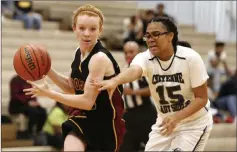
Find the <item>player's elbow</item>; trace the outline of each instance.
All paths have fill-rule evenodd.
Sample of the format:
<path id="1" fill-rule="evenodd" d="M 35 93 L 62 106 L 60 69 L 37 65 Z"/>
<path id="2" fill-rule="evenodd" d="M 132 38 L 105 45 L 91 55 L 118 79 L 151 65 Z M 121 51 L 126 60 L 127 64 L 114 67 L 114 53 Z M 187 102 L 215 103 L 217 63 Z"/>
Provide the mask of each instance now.
<path id="1" fill-rule="evenodd" d="M 94 105 L 96 104 L 92 104 L 88 103 L 85 107 L 85 110 L 91 111 L 90 110 L 94 109 Z M 94 101 L 94 103 L 95 103 L 95 102 Z"/>
<path id="2" fill-rule="evenodd" d="M 95 108 L 94 107 L 94 106 L 96 102 L 96 98 L 90 97 L 88 96 L 84 99 L 86 99 L 85 102 L 84 109 L 89 111 Z"/>
<path id="3" fill-rule="evenodd" d="M 201 102 L 204 107 L 206 105 L 208 101 L 208 97 L 202 97 L 200 98 L 202 102 Z"/>
<path id="4" fill-rule="evenodd" d="M 84 110 L 90 111 L 90 109 L 91 111 L 93 106 L 90 105 L 88 104 L 84 106 Z"/>

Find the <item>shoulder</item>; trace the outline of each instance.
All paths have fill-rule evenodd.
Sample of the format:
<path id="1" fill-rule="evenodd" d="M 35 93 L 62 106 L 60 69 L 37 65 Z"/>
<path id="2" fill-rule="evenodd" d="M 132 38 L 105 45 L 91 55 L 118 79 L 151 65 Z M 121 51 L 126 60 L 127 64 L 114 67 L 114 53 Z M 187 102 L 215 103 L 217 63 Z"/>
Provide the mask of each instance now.
<path id="1" fill-rule="evenodd" d="M 178 58 L 184 59 L 188 61 L 194 60 L 196 59 L 200 59 L 201 57 L 199 53 L 193 49 L 191 48 L 181 46 L 177 46 L 177 50 L 176 55 Z"/>
<path id="2" fill-rule="evenodd" d="M 225 52 L 224 50 L 221 54 L 220 58 L 223 59 L 225 59 L 227 56 L 226 50 Z"/>
<path id="3" fill-rule="evenodd" d="M 132 65 L 139 65 L 143 67 L 144 67 L 149 64 L 150 63 L 148 63 L 151 58 L 152 60 L 152 56 L 148 48 L 147 50 L 136 55 L 131 64 Z"/>
<path id="4" fill-rule="evenodd" d="M 74 52 L 74 57 L 78 56 L 79 54 L 80 56 L 81 51 L 80 53 L 80 49 L 81 48 L 77 47 Z"/>
<path id="5" fill-rule="evenodd" d="M 104 65 L 109 63 L 110 60 L 108 56 L 103 52 L 99 52 L 95 54 L 91 57 L 90 62 L 90 64 L 94 64 L 98 66 Z"/>
<path id="6" fill-rule="evenodd" d="M 141 59 L 144 60 L 148 60 L 152 58 L 151 54 L 150 53 L 149 49 L 147 49 L 147 50 L 136 55 L 136 57 Z"/>
<path id="7" fill-rule="evenodd" d="M 92 59 L 102 60 L 106 60 L 109 59 L 107 55 L 103 52 L 98 52 L 92 56 Z"/>

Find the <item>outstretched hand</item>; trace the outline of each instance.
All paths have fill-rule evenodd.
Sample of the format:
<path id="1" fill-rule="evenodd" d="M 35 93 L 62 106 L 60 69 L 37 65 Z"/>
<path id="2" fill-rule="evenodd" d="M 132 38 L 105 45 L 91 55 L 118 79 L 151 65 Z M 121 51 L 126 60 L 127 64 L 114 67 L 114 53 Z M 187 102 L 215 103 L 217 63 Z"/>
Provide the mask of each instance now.
<path id="1" fill-rule="evenodd" d="M 112 96 L 118 84 L 117 84 L 115 80 L 111 79 L 109 80 L 95 81 L 90 82 L 92 83 L 92 85 L 99 87 L 100 87 L 99 90 L 100 91 L 107 90 L 109 95 L 109 98 L 112 99 Z"/>
<path id="2" fill-rule="evenodd" d="M 28 83 L 32 85 L 32 88 L 24 89 L 23 92 L 25 92 L 25 95 L 31 95 L 31 98 L 33 98 L 37 96 L 46 96 L 46 98 L 49 94 L 51 90 L 52 91 L 51 87 L 50 87 L 45 78 L 43 79 L 44 83 L 40 85 L 39 85 L 31 81 L 27 80 L 27 84 Z"/>

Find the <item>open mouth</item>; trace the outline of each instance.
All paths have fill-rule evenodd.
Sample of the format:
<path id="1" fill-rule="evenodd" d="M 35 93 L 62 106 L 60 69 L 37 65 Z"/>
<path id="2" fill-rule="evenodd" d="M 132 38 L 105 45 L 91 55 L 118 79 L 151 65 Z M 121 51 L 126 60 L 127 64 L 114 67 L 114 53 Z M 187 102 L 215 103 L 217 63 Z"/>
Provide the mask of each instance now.
<path id="1" fill-rule="evenodd" d="M 153 46 L 149 46 L 150 49 L 154 48 L 158 48 L 157 47 L 156 45 L 151 45 Z"/>
<path id="2" fill-rule="evenodd" d="M 82 40 L 82 41 L 87 43 L 91 41 L 92 40 Z"/>

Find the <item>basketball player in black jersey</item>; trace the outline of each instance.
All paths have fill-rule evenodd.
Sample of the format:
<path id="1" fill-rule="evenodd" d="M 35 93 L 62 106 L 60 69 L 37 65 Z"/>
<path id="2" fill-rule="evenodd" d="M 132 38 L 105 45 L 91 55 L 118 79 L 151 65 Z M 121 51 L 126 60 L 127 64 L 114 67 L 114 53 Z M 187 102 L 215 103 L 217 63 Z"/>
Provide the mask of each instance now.
<path id="1" fill-rule="evenodd" d="M 123 109 L 124 111 L 123 102 L 121 97 L 122 89 L 122 85 L 118 86 L 112 97 L 110 99 L 107 91 L 98 92 L 98 87 L 93 86 L 91 82 L 97 80 L 97 81 L 109 79 L 118 74 L 120 70 L 118 65 L 109 51 L 103 47 L 98 38 L 102 31 L 102 27 L 104 19 L 102 12 L 93 6 L 89 5 L 85 5 L 76 10 L 73 17 L 73 29 L 79 42 L 80 47 L 76 51 L 75 58 L 71 65 L 71 74 L 69 78 L 62 76 L 53 69 L 50 70 L 48 74 L 49 78 L 65 92 L 69 94 L 63 94 L 52 90 L 46 81 L 45 81 L 43 85 L 38 85 L 33 82 L 27 81 L 35 87 L 24 90 L 26 95 L 39 96 L 45 96 L 62 103 L 71 107 L 69 112 L 70 116 L 69 118 L 62 126 L 63 133 L 65 137 L 64 146 L 64 151 L 89 151 L 93 150 L 104 151 L 118 151 L 124 135 L 125 129 L 124 121 L 122 119 Z"/>

